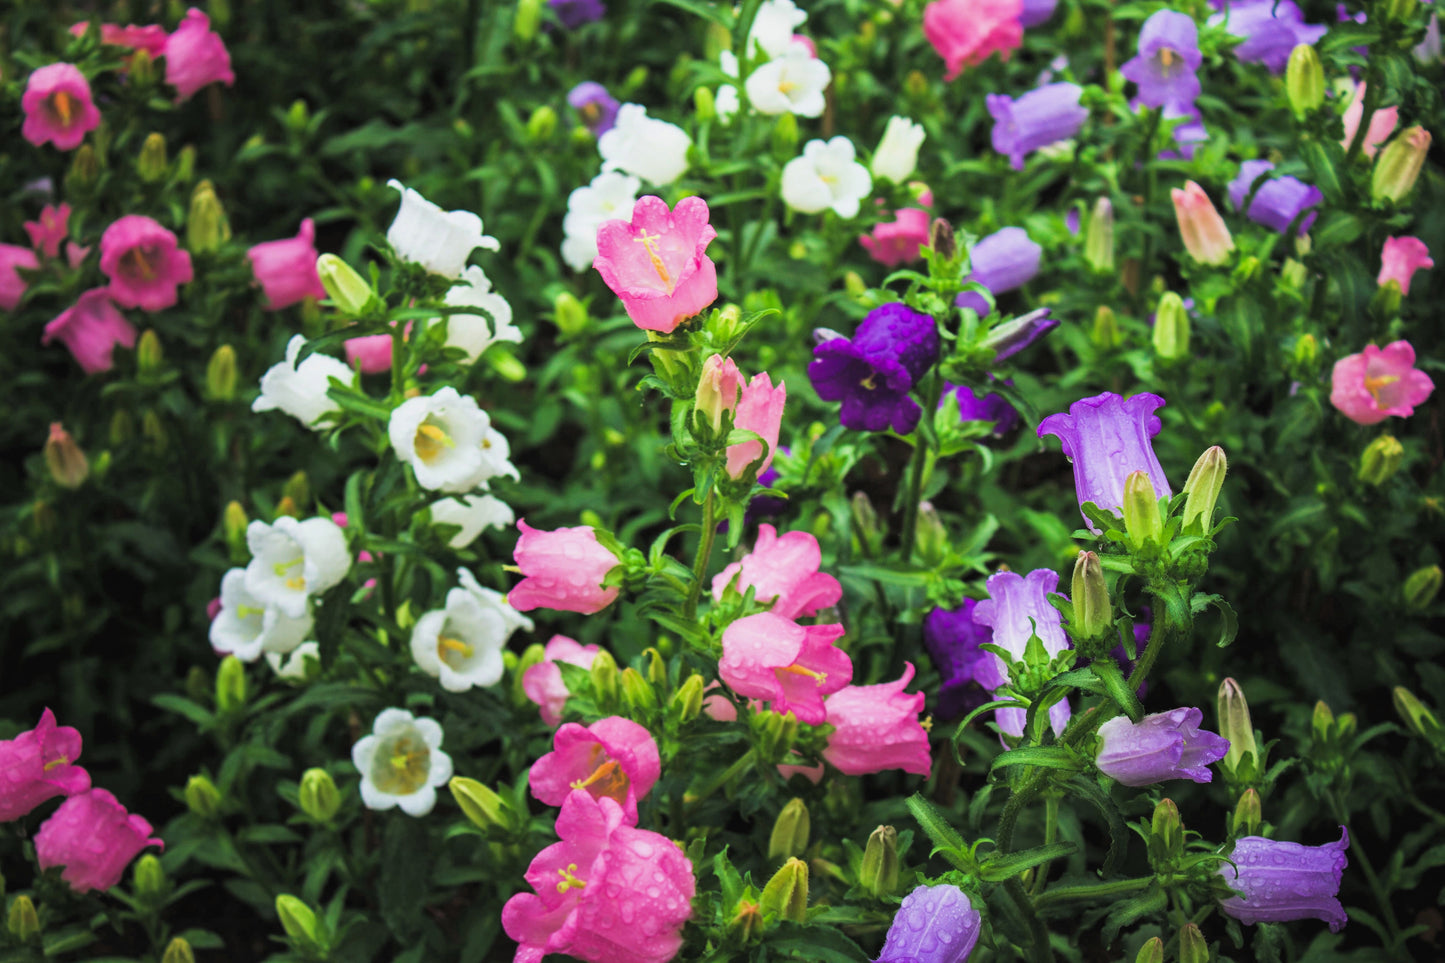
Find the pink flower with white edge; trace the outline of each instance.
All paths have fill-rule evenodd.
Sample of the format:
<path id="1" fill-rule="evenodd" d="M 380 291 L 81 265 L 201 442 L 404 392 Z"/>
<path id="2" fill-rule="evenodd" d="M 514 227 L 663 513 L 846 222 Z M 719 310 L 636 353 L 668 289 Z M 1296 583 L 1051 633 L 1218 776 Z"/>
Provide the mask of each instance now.
<path id="1" fill-rule="evenodd" d="M 70 205 L 62 203 L 59 207 L 47 205 L 43 208 L 37 220 L 24 222 L 24 227 L 31 240 L 32 246 L 46 258 L 58 257 L 61 243 L 68 235 L 68 220 L 71 213 Z"/>
<path id="2" fill-rule="evenodd" d="M 673 331 L 681 322 L 707 308 L 718 297 L 716 265 L 704 252 L 717 233 L 710 223 L 707 203 L 699 197 L 684 197 L 672 211 L 662 199 L 651 195 L 637 199 L 630 222 L 614 220 L 603 223 L 596 235 L 598 254 L 593 263 L 605 282 L 622 301 L 628 315 L 640 329 L 667 333 Z"/>
<path id="3" fill-rule="evenodd" d="M 1413 414 L 1415 406 L 1424 402 L 1433 390 L 1433 383 L 1427 374 L 1414 368 L 1415 351 L 1408 341 L 1400 340 L 1381 348 L 1368 344 L 1363 352 L 1342 358 L 1334 364 L 1330 402 L 1347 417 L 1360 424 L 1375 424 L 1390 416 L 1407 417 Z"/>
<path id="4" fill-rule="evenodd" d="M 210 18 L 195 7 L 189 9 L 181 23 L 167 39 L 164 51 L 166 66 L 166 83 L 177 89 L 176 103 L 187 100 L 203 87 L 216 82 L 232 87 L 235 80 L 228 51 L 220 36 L 210 29 Z"/>
<path id="5" fill-rule="evenodd" d="M 862 775 L 895 768 L 927 777 L 931 768 L 928 734 L 918 718 L 926 700 L 922 693 L 907 694 L 903 692 L 914 676 L 914 665 L 907 663 L 899 681 L 865 686 L 850 686 L 830 697 L 826 703 L 826 723 L 835 727 L 823 752 L 824 759 L 846 775 Z"/>
<path id="6" fill-rule="evenodd" d="M 774 388 L 769 374 L 765 372 L 757 375 L 742 389 L 734 419 L 734 428 L 756 432 L 768 444 L 765 455 L 762 442 L 751 440 L 731 445 L 727 448 L 726 471 L 730 478 L 738 480 L 766 471 L 771 464 L 777 449 L 782 416 L 786 398 L 786 385 L 782 381 Z"/>
<path id="7" fill-rule="evenodd" d="M 770 702 L 772 710 L 781 713 L 792 711 L 801 722 L 811 725 L 823 724 L 826 714 L 822 697 L 842 690 L 852 680 L 852 660 L 833 644 L 845 633 L 842 625 L 801 626 L 786 617 L 769 612 L 748 616 L 731 623 L 723 633 L 719 676 L 738 695 Z"/>
<path id="8" fill-rule="evenodd" d="M 821 550 L 815 536 L 805 531 L 794 531 L 778 536 L 773 525 L 761 523 L 752 552 L 723 569 L 712 581 L 713 598 L 720 601 L 726 589 L 736 579 L 735 588 L 740 594 L 754 588 L 754 598 L 760 602 L 774 602 L 770 613 L 788 619 L 795 619 L 816 614 L 820 610 L 836 604 L 842 596 L 841 584 L 833 576 L 820 572 Z"/>
<path id="9" fill-rule="evenodd" d="M 582 789 L 596 799 L 608 798 L 620 805 L 629 824 L 635 825 L 638 817 L 636 803 L 648 794 L 660 776 L 661 764 L 656 742 L 646 728 L 626 718 L 611 715 L 586 727 L 574 723 L 563 724 L 554 734 L 554 750 L 540 757 L 530 770 L 530 783 L 533 795 L 546 805 L 562 805 L 572 791 Z"/>
<path id="10" fill-rule="evenodd" d="M 81 753 L 82 741 L 79 731 L 70 727 L 57 727 L 53 712 L 46 708 L 34 729 L 19 734 L 16 738 L 0 742 L 0 823 L 18 820 L 43 802 L 56 796 L 72 796 L 89 790 L 91 783 L 88 773 L 74 763 Z"/>
<path id="11" fill-rule="evenodd" d="M 117 46 L 146 51 L 153 59 L 161 57 L 165 51 L 168 35 L 164 29 L 158 25 L 137 26 L 132 24 L 124 27 L 114 24 L 100 24 L 101 43 L 105 45 Z M 89 22 L 79 22 L 70 26 L 70 33 L 77 37 L 83 36 L 89 27 Z"/>
<path id="12" fill-rule="evenodd" d="M 316 268 L 318 253 L 314 244 L 315 234 L 314 220 L 307 218 L 302 221 L 296 237 L 260 243 L 251 247 L 248 254 L 255 278 L 264 291 L 267 310 L 278 310 L 310 298 L 321 300 L 327 296 Z"/>
<path id="13" fill-rule="evenodd" d="M 584 646 L 570 638 L 559 634 L 553 636 L 544 646 L 544 661 L 530 666 L 523 672 L 522 689 L 527 698 L 539 706 L 542 720 L 551 728 L 559 724 L 570 693 L 566 686 L 558 662 L 589 669 L 601 647 L 594 644 Z"/>
<path id="14" fill-rule="evenodd" d="M 176 235 L 151 218 L 139 215 L 125 215 L 110 225 L 102 235 L 100 265 L 102 272 L 110 278 L 109 294 L 116 303 L 125 307 L 137 307 L 147 311 L 159 311 L 177 304 L 179 285 L 192 282 L 193 273 L 190 255 L 179 248 Z"/>
<path id="15" fill-rule="evenodd" d="M 116 344 L 133 349 L 137 339 L 137 332 L 111 301 L 108 288 L 96 288 L 82 293 L 75 304 L 46 325 L 41 341 L 44 346 L 59 337 L 85 372 L 94 373 L 110 370 L 113 365 L 113 352 Z"/>
<path id="16" fill-rule="evenodd" d="M 681 950 L 681 926 L 691 917 L 695 883 L 692 864 L 673 841 L 659 833 L 628 827 L 623 808 L 609 797 L 596 798 L 579 789 L 567 795 L 555 825 L 560 841 L 539 852 L 524 875 L 536 893 L 519 893 L 508 900 L 502 911 L 502 927 L 519 944 L 513 963 L 540 963 L 547 954 L 565 955 L 593 963 L 667 963 Z"/>
<path id="17" fill-rule="evenodd" d="M 923 30 L 926 37 L 946 63 L 945 81 L 951 81 L 958 77 L 964 67 L 980 64 L 996 52 L 1007 62 L 1013 50 L 1021 46 L 1023 33 L 1020 19 L 1023 8 L 1022 0 L 935 0 L 924 8 Z"/>
<path id="18" fill-rule="evenodd" d="M 519 611 L 548 608 L 590 615 L 600 611 L 616 599 L 621 590 L 618 586 L 604 588 L 602 582 L 610 571 L 621 563 L 618 557 L 598 542 L 595 532 L 590 526 L 579 526 L 547 531 L 534 529 L 520 518 L 517 523 L 520 534 L 514 552 L 514 559 L 525 578 L 508 593 L 508 602 Z"/>
<path id="19" fill-rule="evenodd" d="M 860 243 L 874 260 L 890 268 L 919 259 L 921 246 L 927 244 L 930 238 L 931 217 L 927 211 L 919 208 L 904 208 L 896 211 L 894 221 L 877 223 L 870 233 L 859 238 Z"/>
<path id="20" fill-rule="evenodd" d="M 40 267 L 35 253 L 30 249 L 15 245 L 0 244 L 0 309 L 12 311 L 18 306 L 28 286 L 27 282 L 21 278 L 16 268 L 36 270 Z"/>
<path id="21" fill-rule="evenodd" d="M 39 829 L 34 838 L 37 860 L 42 870 L 63 865 L 62 878 L 78 893 L 108 889 L 118 884 L 126 865 L 147 846 L 165 847 L 161 839 L 151 837 L 152 825 L 141 816 L 128 813 L 110 792 L 103 789 L 91 789 L 67 799 Z"/>
<path id="22" fill-rule="evenodd" d="M 1386 238 L 1381 253 L 1382 265 L 1376 281 L 1382 286 L 1392 279 L 1399 284 L 1402 295 L 1408 295 L 1412 278 L 1415 271 L 1434 267 L 1427 245 L 1418 238 L 1411 236 Z"/>
<path id="23" fill-rule="evenodd" d="M 22 100 L 22 109 L 26 116 L 21 130 L 23 138 L 37 147 L 51 142 L 58 150 L 67 151 L 79 147 L 86 133 L 99 126 L 101 115 L 94 103 L 89 83 L 79 69 L 69 63 L 54 63 L 37 69 L 29 76 Z"/>

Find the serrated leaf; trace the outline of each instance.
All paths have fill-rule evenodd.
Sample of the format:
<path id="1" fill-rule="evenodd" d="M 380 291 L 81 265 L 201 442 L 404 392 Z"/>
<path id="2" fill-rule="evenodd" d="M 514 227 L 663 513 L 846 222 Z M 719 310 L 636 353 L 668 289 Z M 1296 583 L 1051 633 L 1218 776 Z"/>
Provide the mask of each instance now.
<path id="1" fill-rule="evenodd" d="M 1060 746 L 1027 746 L 1002 753 L 994 759 L 990 770 L 1023 765 L 1076 772 L 1084 769 L 1086 764 L 1073 750 Z"/>
<path id="2" fill-rule="evenodd" d="M 1002 854 L 991 854 L 981 862 L 980 878 L 989 882 L 1001 882 L 1014 877 L 1038 865 L 1073 854 L 1078 848 L 1077 844 L 1067 841 L 1061 841 L 1026 850 Z"/>

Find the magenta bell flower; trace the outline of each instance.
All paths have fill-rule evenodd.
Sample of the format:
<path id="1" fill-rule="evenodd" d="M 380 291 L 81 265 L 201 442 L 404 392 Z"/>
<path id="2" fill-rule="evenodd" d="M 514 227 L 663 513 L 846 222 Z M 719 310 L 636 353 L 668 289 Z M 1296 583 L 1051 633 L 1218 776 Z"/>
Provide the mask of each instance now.
<path id="1" fill-rule="evenodd" d="M 1402 295 L 1408 295 L 1414 273 L 1418 270 L 1434 268 L 1434 263 L 1424 242 L 1413 236 L 1389 237 L 1384 242 L 1381 254 L 1381 268 L 1377 278 L 1377 284 L 1383 285 L 1392 280 L 1399 284 Z"/>
<path id="2" fill-rule="evenodd" d="M 1221 864 L 1219 871 L 1232 888 L 1244 894 L 1221 901 L 1221 907 L 1226 914 L 1246 924 L 1313 919 L 1328 922 L 1331 932 L 1338 932 L 1346 924 L 1348 917 L 1338 897 L 1343 872 L 1348 864 L 1349 833 L 1342 825 L 1341 837 L 1337 842 L 1314 846 L 1253 836 L 1239 839 L 1229 857 L 1235 865 Z"/>
<path id="3" fill-rule="evenodd" d="M 1067 414 L 1058 413 L 1045 418 L 1038 427 L 1038 436 L 1054 435 L 1060 439 L 1064 455 L 1072 461 L 1079 505 L 1092 501 L 1101 510 L 1119 513 L 1123 505 L 1125 480 L 1130 473 L 1140 469 L 1147 473 L 1156 493 L 1162 498 L 1173 493 L 1152 447 L 1152 437 L 1160 431 L 1161 421 L 1154 412 L 1166 403 L 1160 396 L 1142 392 L 1126 399 L 1110 391 L 1072 403 Z M 1094 531 L 1093 522 L 1085 517 L 1086 525 Z"/>
<path id="4" fill-rule="evenodd" d="M 310 217 L 301 222 L 298 234 L 294 237 L 259 243 L 249 249 L 247 255 L 257 282 L 264 292 L 267 310 L 278 310 L 310 298 L 321 300 L 328 296 L 321 283 L 316 265 L 318 254 L 315 245 L 315 224 Z"/>
<path id="5" fill-rule="evenodd" d="M 833 644 L 845 633 L 842 624 L 802 626 L 770 611 L 739 619 L 724 629 L 719 674 L 723 682 L 738 695 L 771 703 L 771 709 L 781 714 L 791 711 L 806 725 L 822 725 L 826 719 L 823 697 L 842 690 L 852 680 L 852 660 Z"/>
<path id="6" fill-rule="evenodd" d="M 24 223 L 24 227 L 32 242 L 32 246 L 46 258 L 54 258 L 58 256 L 61 244 L 68 237 L 68 222 L 71 212 L 70 205 L 63 203 L 57 207 L 53 205 L 45 205 L 36 221 Z"/>
<path id="7" fill-rule="evenodd" d="M 108 294 L 118 305 L 155 312 L 177 304 L 179 286 L 194 280 L 190 254 L 179 248 L 176 235 L 151 218 L 139 215 L 126 215 L 113 222 L 103 233 L 100 243 L 100 268 L 110 279 Z"/>
<path id="8" fill-rule="evenodd" d="M 931 770 L 928 733 L 918 719 L 926 698 L 922 693 L 907 694 L 903 691 L 913 679 L 915 671 L 912 663 L 905 663 L 904 673 L 898 681 L 864 686 L 848 686 L 825 700 L 826 723 L 835 727 L 822 754 L 824 759 L 847 775 L 864 775 L 894 768 L 927 777 Z"/>
<path id="9" fill-rule="evenodd" d="M 62 877 L 78 894 L 94 889 L 108 890 L 119 882 L 126 866 L 144 848 L 150 846 L 165 847 L 161 839 L 149 837 L 152 831 L 150 823 L 139 815 L 129 814 L 110 792 L 103 789 L 91 789 L 66 800 L 36 833 L 34 840 L 37 860 L 42 870 L 63 865 Z"/>
<path id="10" fill-rule="evenodd" d="M 1137 55 L 1119 68 L 1124 77 L 1138 84 L 1138 100 L 1151 107 L 1170 105 L 1183 109 L 1190 107 L 1200 93 L 1201 85 L 1196 73 L 1203 59 L 1198 46 L 1198 28 L 1193 19 L 1186 14 L 1164 9 L 1156 12 L 1145 21 L 1140 34 Z"/>
<path id="11" fill-rule="evenodd" d="M 36 69 L 28 78 L 21 102 L 25 118 L 21 131 L 22 138 L 37 146 L 50 142 L 59 150 L 73 150 L 81 144 L 86 133 L 99 126 L 101 115 L 94 103 L 89 83 L 79 69 L 69 63 L 54 63 Z"/>
<path id="12" fill-rule="evenodd" d="M 904 898 L 889 929 L 883 950 L 875 963 L 964 963 L 979 939 L 982 922 L 981 914 L 973 908 L 969 897 L 957 886 L 947 884 L 934 886 L 918 886 Z"/>
<path id="13" fill-rule="evenodd" d="M 39 270 L 39 261 L 34 251 L 17 245 L 0 244 L 0 310 L 13 311 L 21 301 L 28 286 L 27 282 L 20 276 L 16 269 Z"/>
<path id="14" fill-rule="evenodd" d="M 1375 424 L 1390 416 L 1408 417 L 1414 413 L 1415 406 L 1422 404 L 1433 391 L 1433 382 L 1427 374 L 1414 367 L 1416 355 L 1409 341 L 1399 340 L 1380 348 L 1372 344 L 1366 346 L 1362 352 L 1344 357 L 1335 363 L 1332 373 L 1331 403 L 1348 418 L 1362 425 Z"/>
<path id="15" fill-rule="evenodd" d="M 771 613 L 792 620 L 815 615 L 818 611 L 836 604 L 842 597 L 842 587 L 834 576 L 820 571 L 822 556 L 817 538 L 807 531 L 792 531 L 779 536 L 772 525 L 764 523 L 759 526 L 758 535 L 752 551 L 717 574 L 710 585 L 714 599 L 720 601 L 730 583 L 739 594 L 753 588 L 755 601 L 762 603 L 772 602 Z"/>
<path id="16" fill-rule="evenodd" d="M 1088 117 L 1088 109 L 1081 105 L 1082 88 L 1076 84 L 1062 82 L 1042 86 L 1015 99 L 1002 94 L 989 94 L 986 100 L 988 111 L 995 121 L 991 137 L 994 150 L 1009 157 L 1012 169 L 1023 170 L 1025 154 L 1076 135 Z"/>
<path id="17" fill-rule="evenodd" d="M 1281 176 L 1264 180 L 1254 192 L 1246 214 L 1252 220 L 1282 233 L 1303 211 L 1319 205 L 1323 200 L 1323 193 L 1317 188 L 1306 184 L 1291 176 Z M 1228 189 L 1231 205 L 1237 210 L 1242 210 L 1245 200 L 1254 184 L 1274 169 L 1274 165 L 1265 159 L 1242 162 L 1239 175 L 1231 182 Z M 1311 212 L 1300 220 L 1296 233 L 1305 234 L 1314 222 L 1318 212 Z"/>
<path id="18" fill-rule="evenodd" d="M 33 730 L 20 733 L 15 739 L 0 741 L 0 823 L 18 820 L 43 802 L 56 796 L 72 796 L 90 789 L 91 781 L 87 771 L 73 763 L 81 755 L 82 739 L 77 729 L 57 726 L 53 713 L 47 707 Z"/>
<path id="19" fill-rule="evenodd" d="M 170 34 L 165 45 L 166 82 L 177 90 L 176 103 L 186 101 L 204 86 L 218 82 L 228 86 L 234 85 L 235 79 L 229 54 L 221 37 L 211 29 L 209 17 L 197 8 L 191 7 L 175 31 Z"/>
<path id="20" fill-rule="evenodd" d="M 113 351 L 117 344 L 131 349 L 135 346 L 138 334 L 133 325 L 124 317 L 111 300 L 107 288 L 95 288 L 81 294 L 75 305 L 63 312 L 44 328 L 41 344 L 46 346 L 57 337 L 65 344 L 85 372 L 92 373 L 107 371 L 113 366 Z"/>
<path id="21" fill-rule="evenodd" d="M 1203 714 L 1199 708 L 1178 708 L 1166 712 L 1147 715 L 1137 724 L 1122 716 L 1106 721 L 1098 730 L 1101 746 L 1095 762 L 1100 770 L 1123 785 L 1134 787 L 1144 786 L 1170 779 L 1189 779 L 1196 783 L 1208 783 L 1213 778 L 1207 764 L 1223 759 L 1229 749 L 1229 741 L 1218 735 L 1198 728 Z"/>
<path id="22" fill-rule="evenodd" d="M 628 315 L 640 329 L 671 333 L 681 322 L 707 308 L 718 296 L 716 266 L 704 252 L 717 233 L 709 222 L 709 209 L 704 199 L 694 196 L 683 198 L 671 211 L 662 199 L 651 195 L 637 199 L 630 221 L 614 220 L 604 222 L 596 234 L 598 252 L 593 265 L 607 284 L 622 301 Z"/>
<path id="23" fill-rule="evenodd" d="M 969 249 L 970 274 L 966 280 L 982 284 L 995 296 L 1021 287 L 1038 274 L 1042 255 L 1042 246 L 1030 239 L 1024 228 L 1008 227 L 982 238 Z M 955 302 L 958 306 L 972 309 L 982 317 L 989 313 L 988 305 L 976 292 L 968 291 L 958 295 Z"/>
<path id="24" fill-rule="evenodd" d="M 622 563 L 611 551 L 599 543 L 593 528 L 589 526 L 566 527 L 551 531 L 534 529 L 519 518 L 517 525 L 520 534 L 514 550 L 514 559 L 524 577 L 508 594 L 507 602 L 518 611 L 546 608 L 589 614 L 595 614 L 608 606 L 621 593 L 618 586 L 604 587 L 602 583 L 610 571 Z"/>
<path id="25" fill-rule="evenodd" d="M 554 749 L 537 760 L 530 769 L 529 778 L 532 794 L 546 805 L 562 805 L 573 790 L 582 789 L 595 798 L 610 798 L 621 806 L 629 823 L 635 825 L 638 817 L 637 802 L 648 794 L 660 776 L 661 766 L 658 747 L 649 730 L 637 723 L 619 716 L 609 716 L 585 727 L 575 723 L 565 723 L 554 733 Z"/>

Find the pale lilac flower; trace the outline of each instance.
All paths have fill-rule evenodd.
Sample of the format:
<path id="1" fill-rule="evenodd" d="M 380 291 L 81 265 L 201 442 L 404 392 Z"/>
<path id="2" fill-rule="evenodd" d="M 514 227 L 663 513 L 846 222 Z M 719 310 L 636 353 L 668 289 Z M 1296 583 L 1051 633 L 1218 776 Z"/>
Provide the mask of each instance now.
<path id="1" fill-rule="evenodd" d="M 991 138 L 994 150 L 1008 157 L 1014 170 L 1023 170 L 1024 156 L 1040 148 L 1074 137 L 1087 119 L 1089 112 L 1080 102 L 1082 87 L 1071 83 L 1052 83 L 1028 92 L 1015 99 L 1001 94 L 989 94 L 986 99 L 987 107 L 994 121 Z"/>

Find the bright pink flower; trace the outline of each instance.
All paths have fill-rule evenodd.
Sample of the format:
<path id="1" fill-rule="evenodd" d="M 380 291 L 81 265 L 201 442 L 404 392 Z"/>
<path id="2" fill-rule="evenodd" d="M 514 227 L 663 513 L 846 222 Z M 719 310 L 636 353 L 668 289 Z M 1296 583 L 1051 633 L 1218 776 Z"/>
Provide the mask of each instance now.
<path id="1" fill-rule="evenodd" d="M 608 797 L 596 799 L 581 790 L 567 796 L 555 827 L 561 841 L 539 852 L 524 875 L 537 894 L 521 893 L 510 898 L 503 908 L 502 925 L 508 936 L 519 943 L 513 963 L 540 963 L 547 954 L 565 955 L 593 963 L 668 963 L 681 949 L 680 929 L 690 917 L 695 885 L 692 865 L 675 843 L 659 833 L 627 827 L 622 807 Z"/>
<path id="2" fill-rule="evenodd" d="M 106 45 L 126 47 L 136 50 L 145 50 L 153 59 L 158 58 L 164 54 L 168 36 L 165 30 L 157 25 L 138 26 L 130 25 L 123 27 L 113 24 L 101 24 L 101 42 Z M 72 25 L 70 29 L 71 34 L 78 37 L 83 36 L 89 26 L 89 22 L 81 22 Z"/>
<path id="3" fill-rule="evenodd" d="M 27 814 L 41 803 L 56 796 L 72 796 L 90 789 L 90 777 L 84 769 L 73 764 L 81 753 L 82 739 L 77 729 L 57 726 L 52 711 L 46 708 L 34 729 L 20 734 L 14 739 L 0 742 L 0 823 L 16 820 Z"/>
<path id="4" fill-rule="evenodd" d="M 206 14 L 195 8 L 190 8 L 179 26 L 167 39 L 164 51 L 166 66 L 166 82 L 178 90 L 177 103 L 187 100 L 199 89 L 213 82 L 221 82 L 228 86 L 233 85 L 235 80 L 228 51 L 219 35 L 210 30 L 210 21 Z"/>
<path id="5" fill-rule="evenodd" d="M 919 247 L 928 243 L 930 237 L 931 217 L 927 211 L 919 208 L 904 208 L 896 211 L 894 221 L 877 223 L 870 234 L 859 237 L 860 243 L 873 259 L 890 268 L 919 259 Z"/>
<path id="6" fill-rule="evenodd" d="M 297 237 L 261 243 L 249 248 L 248 255 L 256 279 L 265 293 L 267 310 L 278 310 L 300 302 L 309 297 L 319 300 L 327 296 L 316 268 L 318 253 L 314 244 L 315 233 L 314 220 L 303 219 Z"/>
<path id="7" fill-rule="evenodd" d="M 726 473 L 734 480 L 743 478 L 752 463 L 763 456 L 756 470 L 759 475 L 768 469 L 772 462 L 778 446 L 778 438 L 786 396 L 785 383 L 781 382 L 774 388 L 769 375 L 765 372 L 755 376 L 742 390 L 734 418 L 734 428 L 756 432 L 767 442 L 767 453 L 764 457 L 762 445 L 759 441 L 745 441 L 729 446 L 727 452 Z"/>
<path id="8" fill-rule="evenodd" d="M 86 373 L 96 373 L 109 370 L 113 365 L 113 350 L 116 344 L 133 349 L 137 339 L 137 332 L 114 305 L 106 288 L 95 288 L 81 294 L 77 302 L 45 327 L 41 343 L 45 346 L 57 337 L 63 342 Z"/>
<path id="9" fill-rule="evenodd" d="M 82 246 L 74 242 L 67 242 L 66 247 L 66 255 L 69 266 L 73 269 L 78 268 L 93 249 L 89 246 Z"/>
<path id="10" fill-rule="evenodd" d="M 1392 279 L 1399 283 L 1402 295 L 1408 295 L 1412 278 L 1416 270 L 1433 268 L 1434 264 L 1426 244 L 1418 238 L 1411 236 L 1386 238 L 1381 254 L 1382 264 L 1377 280 L 1378 285 L 1383 285 Z"/>
<path id="11" fill-rule="evenodd" d="M 895 682 L 864 686 L 849 686 L 826 701 L 826 722 L 835 728 L 822 755 L 829 763 L 847 775 L 861 775 L 895 768 L 927 777 L 931 768 L 928 735 L 918 718 L 926 700 L 922 693 L 906 694 L 902 691 L 914 677 L 914 666 L 907 662 L 903 676 Z"/>
<path id="12" fill-rule="evenodd" d="M 771 524 L 761 523 L 753 550 L 739 561 L 729 565 L 714 578 L 712 588 L 713 597 L 720 601 L 727 586 L 737 576 L 736 591 L 744 594 L 750 587 L 755 590 L 754 598 L 760 602 L 775 601 L 770 613 L 789 619 L 811 616 L 822 609 L 836 604 L 842 596 L 841 584 L 833 576 L 820 572 L 821 552 L 817 539 L 807 531 L 791 531 L 779 537 Z"/>
<path id="13" fill-rule="evenodd" d="M 593 615 L 615 600 L 621 589 L 616 586 L 603 588 L 601 583 L 608 573 L 621 563 L 617 556 L 600 544 L 591 526 L 579 526 L 548 531 L 533 529 L 520 518 L 517 523 L 520 535 L 514 551 L 514 560 L 525 577 L 508 595 L 508 603 L 520 612 L 542 607 Z"/>
<path id="14" fill-rule="evenodd" d="M 222 609 L 222 602 L 219 596 L 208 601 L 206 611 L 208 620 L 213 622 L 220 613 Z M 221 657 L 225 655 L 218 652 L 219 650 L 216 650 Z"/>
<path id="15" fill-rule="evenodd" d="M 22 129 L 23 138 L 38 147 L 51 141 L 58 150 L 71 150 L 79 146 L 86 133 L 99 125 L 101 116 L 93 101 L 89 83 L 79 69 L 69 63 L 54 63 L 37 69 L 30 74 L 22 100 L 22 108 L 26 116 Z"/>
<path id="16" fill-rule="evenodd" d="M 152 845 L 163 848 L 165 844 L 158 838 L 150 838 L 152 828 L 148 821 L 138 815 L 129 814 L 110 792 L 103 789 L 93 789 L 67 799 L 39 829 L 34 838 L 37 859 L 42 870 L 57 866 L 65 867 L 62 877 L 76 892 L 83 893 L 93 889 L 108 889 L 118 883 L 127 864 L 144 848 Z"/>
<path id="17" fill-rule="evenodd" d="M 1331 403 L 1347 417 L 1360 424 L 1375 424 L 1389 416 L 1408 417 L 1433 391 L 1433 383 L 1427 374 L 1414 368 L 1415 352 L 1409 342 L 1400 339 L 1382 349 L 1368 344 L 1362 353 L 1347 356 L 1336 362 L 1333 369 Z"/>
<path id="18" fill-rule="evenodd" d="M 31 239 L 32 246 L 47 258 L 53 258 L 58 255 L 61 242 L 68 236 L 68 219 L 71 213 L 70 205 L 62 203 L 58 208 L 52 205 L 46 205 L 36 221 L 25 222 L 24 226 Z"/>
<path id="19" fill-rule="evenodd" d="M 609 798 L 622 806 L 629 824 L 635 825 L 637 820 L 637 802 L 648 794 L 660 776 L 660 756 L 655 740 L 644 726 L 623 717 L 611 716 L 585 727 L 575 723 L 564 723 L 554 735 L 554 750 L 540 757 L 530 770 L 530 783 L 533 795 L 547 805 L 561 805 L 573 790 L 583 789 L 595 798 Z"/>
<path id="20" fill-rule="evenodd" d="M 1366 157 L 1373 158 L 1377 153 L 1380 147 L 1390 136 L 1398 122 L 1398 107 L 1377 108 L 1372 115 L 1370 124 L 1363 139 L 1362 150 Z M 1344 150 L 1348 149 L 1356 134 L 1362 118 L 1366 85 L 1361 81 L 1350 105 L 1343 116 L 1344 130 L 1344 137 L 1340 144 Z"/>
<path id="21" fill-rule="evenodd" d="M 945 80 L 950 81 L 956 78 L 964 67 L 980 64 L 997 51 L 1006 62 L 1012 51 L 1021 45 L 1023 33 L 1020 18 L 1023 8 L 1022 0 L 935 0 L 924 9 L 923 28 L 926 37 L 945 61 L 947 69 Z"/>
<path id="22" fill-rule="evenodd" d="M 343 345 L 348 366 L 359 367 L 364 374 L 374 374 L 389 371 L 392 364 L 393 337 L 388 334 L 378 334 L 347 339 Z"/>
<path id="23" fill-rule="evenodd" d="M 844 633 L 842 625 L 801 626 L 787 618 L 770 612 L 744 617 L 727 626 L 722 636 L 723 654 L 719 664 L 719 676 L 738 695 L 770 702 L 772 710 L 780 713 L 793 712 L 801 722 L 811 725 L 822 724 L 826 715 L 822 697 L 843 689 L 852 678 L 852 663 L 847 655 L 833 645 Z"/>
<path id="24" fill-rule="evenodd" d="M 31 249 L 15 245 L 0 244 L 0 310 L 13 311 L 21 300 L 28 285 L 19 275 L 15 268 L 38 269 L 39 265 L 36 255 Z"/>
<path id="25" fill-rule="evenodd" d="M 190 254 L 179 249 L 176 235 L 151 218 L 139 215 L 126 215 L 111 224 L 102 235 L 100 268 L 112 280 L 108 289 L 115 302 L 126 307 L 138 307 L 147 311 L 158 311 L 176 305 L 178 285 L 193 281 L 193 274 Z"/>
<path id="26" fill-rule="evenodd" d="M 545 661 L 530 666 L 523 672 L 522 687 L 525 696 L 539 706 L 542 719 L 548 726 L 555 727 L 559 724 L 565 704 L 570 694 L 564 682 L 559 662 L 589 669 L 600 649 L 595 643 L 584 646 L 568 637 L 559 634 L 553 636 L 544 647 Z"/>
<path id="27" fill-rule="evenodd" d="M 717 233 L 709 223 L 709 208 L 700 197 L 684 197 L 671 212 L 661 198 L 648 195 L 637 200 L 630 221 L 613 220 L 603 223 L 596 235 L 598 253 L 593 264 L 607 284 L 622 301 L 628 315 L 639 328 L 666 333 L 674 330 L 682 321 L 706 309 L 718 296 L 715 264 L 704 252 Z"/>

